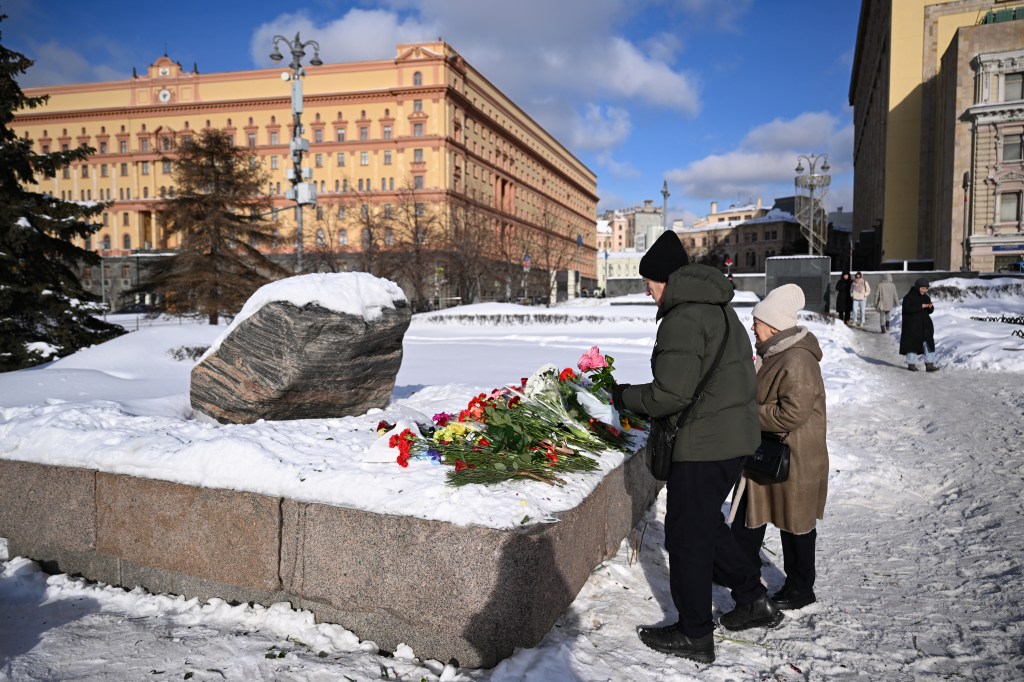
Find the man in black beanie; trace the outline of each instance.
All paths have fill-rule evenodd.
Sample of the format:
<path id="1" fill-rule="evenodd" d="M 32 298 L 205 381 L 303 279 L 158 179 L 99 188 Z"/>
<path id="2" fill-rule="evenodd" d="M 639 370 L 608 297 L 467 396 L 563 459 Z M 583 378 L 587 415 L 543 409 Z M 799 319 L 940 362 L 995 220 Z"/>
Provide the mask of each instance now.
<path id="1" fill-rule="evenodd" d="M 677 430 L 668 485 L 664 543 L 669 554 L 670 586 L 679 621 L 664 627 L 638 627 L 639 638 L 654 650 L 701 662 L 711 662 L 715 659 L 712 611 L 712 575 L 731 589 L 737 607 L 719 620 L 728 630 L 776 626 L 783 617 L 733 536 L 721 512 L 722 504 L 740 475 L 745 457 L 754 452 L 760 443 L 753 352 L 746 330 L 729 304 L 735 289 L 719 270 L 703 265 L 691 264 L 675 231 L 663 233 L 641 260 L 639 270 L 648 292 L 658 305 L 659 326 L 652 356 L 652 383 L 634 385 L 619 384 L 612 393 L 615 407 L 651 417 L 669 417 Z M 710 372 L 722 343 L 725 349 L 701 396 L 693 396 L 699 382 Z M 696 400 L 684 423 L 677 423 L 679 413 Z"/>

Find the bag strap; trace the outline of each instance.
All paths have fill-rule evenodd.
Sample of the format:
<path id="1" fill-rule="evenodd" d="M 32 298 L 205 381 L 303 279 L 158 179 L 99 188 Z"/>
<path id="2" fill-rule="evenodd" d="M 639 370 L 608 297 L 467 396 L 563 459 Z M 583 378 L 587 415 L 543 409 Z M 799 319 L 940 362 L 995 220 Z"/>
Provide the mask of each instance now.
<path id="1" fill-rule="evenodd" d="M 695 390 L 692 400 L 680 414 L 676 421 L 674 428 L 678 429 L 686 420 L 691 410 L 702 396 L 707 384 L 717 368 L 724 354 L 725 349 L 730 333 L 730 326 L 728 316 L 725 307 L 726 304 L 719 304 L 725 321 L 725 330 L 722 341 L 719 347 L 715 358 L 711 366 L 706 374 L 702 378 Z"/>

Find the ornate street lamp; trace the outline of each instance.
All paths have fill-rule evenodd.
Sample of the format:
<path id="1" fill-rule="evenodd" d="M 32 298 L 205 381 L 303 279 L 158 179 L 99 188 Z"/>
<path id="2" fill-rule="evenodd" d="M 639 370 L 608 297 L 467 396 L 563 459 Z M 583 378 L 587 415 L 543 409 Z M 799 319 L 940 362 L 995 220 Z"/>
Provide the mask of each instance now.
<path id="1" fill-rule="evenodd" d="M 319 57 L 319 44 L 313 40 L 302 42 L 298 31 L 293 41 L 277 34 L 273 39 L 274 50 L 269 56 L 275 63 L 281 62 L 284 58 L 277 45 L 282 42 L 287 46 L 292 56 L 292 60 L 289 65 L 291 72 L 283 72 L 281 78 L 292 82 L 293 133 L 290 145 L 293 166 L 287 170 L 287 178 L 293 186 L 286 194 L 286 198 L 296 201 L 296 273 L 302 273 L 303 229 L 302 214 L 303 206 L 316 204 L 316 183 L 304 182 L 312 178 L 311 168 L 302 168 L 302 155 L 309 152 L 309 142 L 302 138 L 303 128 L 301 122 L 301 116 L 303 109 L 303 99 L 302 78 L 305 74 L 301 60 L 306 55 L 305 48 L 312 46 L 315 54 L 308 64 L 318 66 L 323 64 Z"/>
<path id="2" fill-rule="evenodd" d="M 667 210 L 667 202 L 670 195 L 667 184 L 667 180 L 663 180 L 663 187 L 661 191 L 663 198 L 663 223 L 665 231 L 669 231 L 669 226 Z"/>
<path id="3" fill-rule="evenodd" d="M 795 185 L 798 191 L 798 197 L 803 196 L 806 200 L 803 205 L 797 204 L 797 218 L 801 225 L 801 230 L 807 238 L 809 246 L 808 255 L 814 255 L 816 251 L 819 255 L 825 255 L 825 248 L 827 241 L 827 221 L 821 208 L 822 200 L 829 190 L 831 179 L 827 154 L 812 154 L 810 155 L 798 155 L 798 165 L 796 169 Z M 822 164 L 819 171 L 816 166 L 820 160 Z M 803 164 L 805 160 L 808 166 L 806 173 Z"/>

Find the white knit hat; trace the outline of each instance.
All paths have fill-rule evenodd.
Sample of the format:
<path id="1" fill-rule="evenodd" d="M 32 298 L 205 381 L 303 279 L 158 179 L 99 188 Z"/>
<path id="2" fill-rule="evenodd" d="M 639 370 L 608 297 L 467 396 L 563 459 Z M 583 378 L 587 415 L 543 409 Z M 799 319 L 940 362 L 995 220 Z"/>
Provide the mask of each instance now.
<path id="1" fill-rule="evenodd" d="M 805 306 L 805 297 L 803 291 L 798 285 L 790 283 L 773 289 L 764 299 L 754 306 L 752 314 L 757 319 L 777 330 L 784 330 L 796 326 L 797 322 L 797 312 Z"/>

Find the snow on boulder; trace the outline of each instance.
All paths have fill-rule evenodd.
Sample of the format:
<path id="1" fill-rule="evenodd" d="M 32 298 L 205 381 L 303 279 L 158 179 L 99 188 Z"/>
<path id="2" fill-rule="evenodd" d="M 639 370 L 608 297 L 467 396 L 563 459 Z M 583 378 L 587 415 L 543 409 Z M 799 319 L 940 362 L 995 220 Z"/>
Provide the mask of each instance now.
<path id="1" fill-rule="evenodd" d="M 388 404 L 402 359 L 402 341 L 412 316 L 405 294 L 395 283 L 363 273 L 301 275 L 273 282 L 256 291 L 230 325 L 191 372 L 190 398 L 193 409 L 225 423 L 252 423 L 258 420 L 288 420 L 362 415 L 372 408 L 384 408 Z"/>

